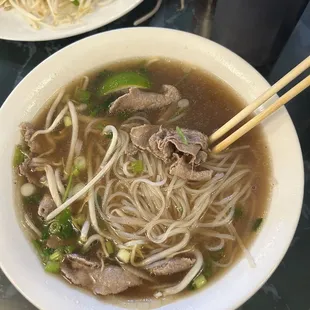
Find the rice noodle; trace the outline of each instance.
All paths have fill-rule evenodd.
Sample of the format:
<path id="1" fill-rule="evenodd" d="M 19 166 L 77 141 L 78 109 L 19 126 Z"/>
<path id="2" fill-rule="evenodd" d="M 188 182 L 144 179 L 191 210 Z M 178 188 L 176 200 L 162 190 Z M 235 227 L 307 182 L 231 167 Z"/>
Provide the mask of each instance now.
<path id="1" fill-rule="evenodd" d="M 55 173 L 56 184 L 59 192 L 62 194 L 60 195 L 64 195 L 65 192 L 65 188 L 62 182 L 60 172 L 61 174 L 60 168 L 56 168 Z"/>
<path id="2" fill-rule="evenodd" d="M 84 140 L 86 141 L 93 125 L 95 125 L 95 124 L 103 121 L 103 119 L 99 118 L 95 119 L 94 119 L 88 123 L 85 129 L 84 134 Z"/>
<path id="3" fill-rule="evenodd" d="M 39 130 L 34 133 L 30 139 L 30 141 L 33 141 L 35 137 L 37 137 L 39 135 L 45 135 L 53 131 L 58 125 L 65 115 L 68 110 L 68 106 L 66 105 L 61 111 L 55 119 L 54 121 L 47 129 L 43 130 Z"/>
<path id="4" fill-rule="evenodd" d="M 65 93 L 66 89 L 64 88 L 62 88 L 59 92 L 56 98 L 52 104 L 48 112 L 45 123 L 45 129 L 46 129 L 51 126 L 52 118 L 59 104 Z"/>
<path id="5" fill-rule="evenodd" d="M 89 216 L 88 214 L 87 218 L 82 227 L 81 232 L 80 238 L 81 242 L 86 242 L 87 240 L 88 232 L 89 234 L 90 224 Z"/>
<path id="6" fill-rule="evenodd" d="M 71 171 L 74 154 L 76 143 L 78 139 L 78 129 L 79 131 L 78 119 L 74 104 L 70 101 L 68 101 L 68 105 L 71 117 L 72 123 L 72 134 L 69 152 L 65 168 L 65 172 L 68 176 L 69 175 Z"/>
<path id="7" fill-rule="evenodd" d="M 108 227 L 118 235 L 124 243 L 124 247 L 132 246 L 131 264 L 138 267 L 146 265 L 164 258 L 175 256 L 179 253 L 188 252 L 187 241 L 195 234 L 202 235 L 208 238 L 204 245 L 210 252 L 222 249 L 227 242 L 235 242 L 237 236 L 230 231 L 226 233 L 217 231 L 217 227 L 224 227 L 232 221 L 237 202 L 243 201 L 244 197 L 249 197 L 251 180 L 246 177 L 251 173 L 247 166 L 239 164 L 240 156 L 233 156 L 234 149 L 218 156 L 211 156 L 206 164 L 223 168 L 220 173 L 216 173 L 210 181 L 193 184 L 169 175 L 163 163 L 148 153 L 136 154 L 143 162 L 145 176 L 137 177 L 129 173 L 127 168 L 129 164 L 128 157 L 121 151 L 112 168 L 117 179 L 106 179 L 106 185 L 102 186 L 103 191 L 101 196 L 102 202 L 101 210 L 103 219 L 108 223 Z M 136 261 L 135 248 L 138 244 L 146 242 L 145 235 L 149 241 L 153 242 L 153 249 L 146 258 L 141 261 Z M 127 143 L 127 134 L 119 133 L 119 146 Z M 130 227 L 130 234 L 126 227 Z M 227 263 L 218 262 L 219 265 Z M 208 215 L 205 219 L 204 214 Z"/>
<path id="8" fill-rule="evenodd" d="M 241 249 L 244 253 L 251 267 L 255 268 L 256 265 L 254 260 L 252 256 L 248 250 L 247 250 L 238 234 L 236 230 L 233 226 L 234 225 L 229 224 L 228 227 L 229 230 L 234 234 L 239 245 Z"/>
<path id="9" fill-rule="evenodd" d="M 81 89 L 86 90 L 88 86 L 89 82 L 89 77 L 87 76 L 83 76 L 82 86 Z"/>
<path id="10" fill-rule="evenodd" d="M 55 134 L 47 135 L 53 130 L 69 108 L 73 126 L 64 135 L 71 136 L 70 148 L 64 171 L 59 168 L 54 171 L 47 158 L 35 158 L 34 165 L 38 170 L 45 166 L 48 186 L 57 208 L 46 217 L 47 222 L 53 219 L 60 213 L 83 196 L 83 204 L 77 207 L 77 213 L 85 215 L 87 209 L 87 217 L 81 228 L 79 240 L 83 244 L 83 249 L 87 250 L 97 241 L 101 243 L 100 253 L 104 253 L 104 257 L 108 256 L 105 239 L 113 240 L 116 249 L 124 249 L 130 252 L 130 261 L 125 266 L 118 262 L 124 270 L 148 281 L 154 281 L 143 269 L 150 264 L 179 255 L 195 256 L 196 260 L 194 265 L 179 283 L 162 288 L 155 296 L 168 296 L 182 291 L 200 272 L 203 262 L 201 251 L 207 251 L 213 254 L 217 251 L 224 250 L 226 256 L 214 262 L 214 266 L 222 268 L 231 265 L 235 256 L 237 244 L 242 249 L 252 267 L 254 263 L 253 259 L 240 238 L 242 231 L 234 227 L 235 209 L 242 205 L 247 218 L 253 220 L 255 215 L 251 171 L 246 161 L 242 157 L 243 151 L 249 151 L 248 146 L 233 148 L 219 154 L 208 154 L 208 159 L 201 165 L 212 172 L 212 178 L 207 181 L 187 181 L 169 174 L 169 166 L 148 151 L 130 152 L 131 143 L 128 129 L 139 124 L 150 124 L 148 118 L 142 114 L 137 114 L 127 119 L 121 124 L 113 118 L 93 118 L 78 114 L 72 102 L 68 100 L 67 104 L 43 133 L 38 130 L 37 134 L 45 134 L 52 139 Z M 71 197 L 62 203 L 59 193 L 64 196 L 64 188 L 62 176 L 72 170 L 73 157 L 81 154 L 86 149 L 87 177 L 84 172 L 75 179 L 73 186 L 87 179 L 87 184 Z M 110 124 L 102 130 L 96 124 L 115 123 L 119 126 L 119 130 Z M 142 161 L 142 169 L 135 170 L 131 164 L 137 161 Z M 85 77 L 80 84 L 80 88 L 87 89 L 89 81 Z M 79 127 L 84 129 L 83 136 L 78 138 Z M 108 133 L 112 134 L 112 140 L 101 137 Z M 103 269 L 105 259 L 100 255 Z M 86 1 L 81 1 L 79 5 L 84 5 Z M 51 113 L 51 121 L 55 114 Z"/>
<path id="11" fill-rule="evenodd" d="M 99 171 L 95 177 L 93 177 L 91 181 L 87 183 L 85 187 L 73 196 L 67 200 L 60 206 L 49 214 L 46 219 L 48 221 L 52 219 L 60 213 L 75 201 L 88 192 L 89 189 L 98 182 L 111 167 L 113 165 L 114 161 L 116 158 L 117 153 L 112 156 L 109 161 L 105 164 L 106 160 L 108 160 L 109 157 L 107 155 L 112 153 L 115 147 L 117 138 L 117 133 L 112 137 L 112 141 L 104 159 L 101 166 L 101 170 Z M 114 126 L 107 126 L 109 130 L 113 131 L 112 127 L 116 130 Z"/>
<path id="12" fill-rule="evenodd" d="M 74 151 L 74 154 L 77 158 L 81 153 L 83 145 L 83 141 L 79 139 L 77 139 Z"/>
<path id="13" fill-rule="evenodd" d="M 184 237 L 181 242 L 170 248 L 160 252 L 156 254 L 151 256 L 137 264 L 137 266 L 145 266 L 160 260 L 183 248 L 187 245 L 190 238 L 190 236 L 189 232 L 184 233 Z"/>
<path id="14" fill-rule="evenodd" d="M 200 251 L 194 249 L 193 253 L 196 259 L 196 261 L 194 265 L 181 281 L 181 282 L 174 286 L 163 289 L 159 294 L 155 292 L 156 296 L 155 297 L 165 296 L 177 294 L 187 287 L 194 278 L 199 272 L 202 268 L 203 264 L 203 257 Z"/>
<path id="15" fill-rule="evenodd" d="M 103 233 L 99 227 L 96 215 L 94 193 L 94 187 L 89 188 L 88 201 L 88 213 L 90 217 L 90 221 L 92 225 L 96 232 L 102 235 Z M 92 181 L 93 175 L 92 159 L 93 149 L 93 144 L 92 142 L 88 150 L 87 158 L 88 166 L 87 170 L 88 178 L 88 182 Z"/>
<path id="16" fill-rule="evenodd" d="M 35 233 L 37 237 L 41 238 L 42 237 L 42 233 L 41 232 L 34 224 L 31 220 L 29 216 L 25 213 L 24 218 L 25 218 L 25 222 L 30 229 Z"/>
<path id="17" fill-rule="evenodd" d="M 57 207 L 59 207 L 60 206 L 62 202 L 58 192 L 56 178 L 53 169 L 50 165 L 46 165 L 45 168 L 47 180 L 48 186 L 49 189 L 52 197 Z"/>
<path id="18" fill-rule="evenodd" d="M 122 264 L 121 266 L 123 269 L 136 276 L 152 283 L 155 283 L 158 282 L 147 273 L 138 268 L 136 268 L 128 264 Z"/>
<path id="19" fill-rule="evenodd" d="M 104 256 L 109 256 L 108 252 L 107 251 L 103 237 L 98 234 L 95 234 L 91 236 L 83 246 L 83 251 L 87 251 L 90 247 L 93 242 L 99 241 L 101 245 L 103 252 L 106 255 Z"/>

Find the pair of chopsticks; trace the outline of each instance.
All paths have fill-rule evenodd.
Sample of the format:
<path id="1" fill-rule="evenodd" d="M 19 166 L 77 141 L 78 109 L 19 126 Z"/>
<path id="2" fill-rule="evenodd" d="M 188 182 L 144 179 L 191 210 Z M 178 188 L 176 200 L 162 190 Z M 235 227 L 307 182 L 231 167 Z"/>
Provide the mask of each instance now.
<path id="1" fill-rule="evenodd" d="M 225 124 L 211 135 L 209 138 L 209 144 L 211 145 L 219 139 L 248 116 L 256 109 L 264 103 L 299 75 L 310 67 L 310 56 L 309 56 L 299 64 L 277 82 L 253 102 L 242 110 Z M 288 91 L 267 108 L 255 116 L 245 124 L 235 131 L 222 141 L 212 148 L 212 152 L 217 153 L 221 152 L 245 134 L 278 109 L 300 93 L 305 89 L 310 86 L 310 75 L 306 75 L 308 76 Z"/>

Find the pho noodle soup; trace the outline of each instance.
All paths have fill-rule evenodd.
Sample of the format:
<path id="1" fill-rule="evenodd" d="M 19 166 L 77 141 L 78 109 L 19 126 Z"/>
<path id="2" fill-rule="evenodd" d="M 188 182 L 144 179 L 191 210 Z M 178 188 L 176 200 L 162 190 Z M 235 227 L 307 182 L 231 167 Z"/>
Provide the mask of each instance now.
<path id="1" fill-rule="evenodd" d="M 207 73 L 185 64 L 165 59 L 139 59 L 115 64 L 82 77 L 60 90 L 31 123 L 20 124 L 22 140 L 16 147 L 13 160 L 24 224 L 46 272 L 60 275 L 73 285 L 81 287 L 99 296 L 117 295 L 126 300 L 157 298 L 161 299 L 206 287 L 215 276 L 230 267 L 241 253 L 252 267 L 256 266 L 247 247 L 263 223 L 270 191 L 270 161 L 261 128 L 257 127 L 221 154 L 211 154 L 208 143 L 208 136 L 238 112 L 244 105 L 241 99 L 228 85 Z"/>

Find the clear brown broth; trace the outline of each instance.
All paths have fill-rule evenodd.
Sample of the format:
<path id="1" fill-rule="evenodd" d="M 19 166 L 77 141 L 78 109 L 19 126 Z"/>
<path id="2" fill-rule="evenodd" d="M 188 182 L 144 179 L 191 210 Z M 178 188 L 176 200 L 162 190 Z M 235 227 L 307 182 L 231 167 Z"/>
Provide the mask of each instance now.
<path id="1" fill-rule="evenodd" d="M 162 84 L 176 85 L 183 97 L 190 101 L 190 108 L 185 117 L 178 122 L 177 126 L 198 130 L 209 135 L 226 122 L 245 106 L 245 101 L 229 86 L 214 76 L 197 68 L 193 68 L 189 65 L 166 59 L 162 59 L 146 67 L 153 84 L 153 90 L 157 91 Z M 253 193 L 255 197 L 255 217 L 264 217 L 267 209 L 269 196 L 271 189 L 271 165 L 267 145 L 260 126 L 258 126 L 234 144 L 235 146 L 250 145 L 250 151 L 243 160 L 250 166 L 253 173 Z M 131 70 L 138 70 L 144 67 L 147 60 L 137 59 L 113 64 L 88 75 L 91 81 L 89 89 L 95 89 L 98 81 L 98 74 L 104 70 L 116 72 Z M 146 286 L 138 289 L 132 288 L 119 295 L 116 299 L 112 297 L 105 298 L 110 302 L 120 301 L 130 307 L 136 301 L 148 302 L 154 292 Z M 256 234 L 245 229 L 247 225 L 247 217 L 246 215 L 234 225 L 246 246 Z M 49 158 L 54 161 L 59 161 L 67 154 L 70 142 L 65 139 L 57 141 L 57 153 Z M 49 104 L 47 104 L 44 109 L 40 112 L 33 122 L 37 128 L 43 127 Z M 31 206 L 24 209 L 40 228 L 41 222 L 37 216 L 37 210 Z M 180 274 L 168 277 L 171 282 L 180 280 L 184 274 Z M 79 129 L 79 138 L 83 139 L 84 126 Z M 120 121 L 111 118 L 111 124 L 118 126 Z M 73 82 L 69 88 L 72 92 L 79 80 Z M 81 175 L 81 181 L 86 181 L 86 175 Z M 218 270 L 217 274 L 222 275 L 224 270 Z M 102 143 L 106 144 L 107 140 L 102 138 Z M 150 118 L 157 116 L 153 113 Z M 43 143 L 47 143 L 41 137 Z M 162 281 L 168 280 L 163 278 Z"/>

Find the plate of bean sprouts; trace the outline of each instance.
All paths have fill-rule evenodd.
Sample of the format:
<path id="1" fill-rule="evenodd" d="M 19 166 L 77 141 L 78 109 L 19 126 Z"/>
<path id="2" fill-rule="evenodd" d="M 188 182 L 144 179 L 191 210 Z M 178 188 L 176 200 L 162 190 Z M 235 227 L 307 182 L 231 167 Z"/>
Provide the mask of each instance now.
<path id="1" fill-rule="evenodd" d="M 129 12 L 143 2 L 143 0 L 0 0 L 0 39 L 24 41 L 44 41 L 64 38 L 76 35 L 90 31 L 105 25 L 121 17 Z M 152 13 L 156 12 L 163 1 L 159 1 Z"/>

